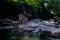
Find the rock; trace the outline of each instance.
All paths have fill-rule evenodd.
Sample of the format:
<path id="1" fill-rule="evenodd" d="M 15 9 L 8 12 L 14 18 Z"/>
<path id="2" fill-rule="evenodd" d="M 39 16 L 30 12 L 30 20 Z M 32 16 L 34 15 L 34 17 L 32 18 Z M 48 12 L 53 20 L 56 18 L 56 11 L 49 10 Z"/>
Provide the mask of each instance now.
<path id="1" fill-rule="evenodd" d="M 56 37 L 60 37 L 60 29 L 56 29 L 58 30 L 54 30 L 52 33 L 52 35 Z"/>

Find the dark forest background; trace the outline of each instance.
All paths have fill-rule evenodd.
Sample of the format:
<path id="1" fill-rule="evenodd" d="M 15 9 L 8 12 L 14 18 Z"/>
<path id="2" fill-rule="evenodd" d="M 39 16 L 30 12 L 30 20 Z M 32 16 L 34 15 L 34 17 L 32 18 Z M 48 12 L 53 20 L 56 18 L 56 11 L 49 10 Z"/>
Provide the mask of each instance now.
<path id="1" fill-rule="evenodd" d="M 56 1 L 50 0 L 33 0 L 35 1 L 31 0 L 0 0 L 0 18 L 2 18 L 6 17 L 11 18 L 15 20 L 18 20 L 18 14 L 25 12 L 22 10 L 22 9 L 24 5 L 25 9 L 27 9 L 28 12 L 28 9 L 30 13 L 35 17 L 45 19 L 43 20 L 51 18 L 55 15 L 60 16 L 60 11 L 59 7 L 60 9 L 59 3 L 60 1 L 58 0 L 59 1 L 54 0 Z M 58 1 L 58 6 L 57 4 Z M 30 11 L 29 9 L 30 7 Z M 32 12 L 31 13 L 31 11 L 32 11 Z"/>

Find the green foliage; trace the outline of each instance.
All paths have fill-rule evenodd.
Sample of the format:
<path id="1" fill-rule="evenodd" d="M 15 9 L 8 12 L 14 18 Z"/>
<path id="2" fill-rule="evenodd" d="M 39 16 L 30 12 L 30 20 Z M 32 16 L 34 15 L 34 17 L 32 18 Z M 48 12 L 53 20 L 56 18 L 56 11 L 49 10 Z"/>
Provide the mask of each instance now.
<path id="1" fill-rule="evenodd" d="M 49 0 L 48 2 L 47 0 L 48 7 L 47 7 L 49 11 L 53 11 L 54 16 L 55 15 L 58 15 L 60 10 L 60 0 Z"/>
<path id="2" fill-rule="evenodd" d="M 38 16 L 38 10 L 40 1 L 38 0 L 25 0 L 26 3 L 31 6 L 32 9 L 36 16 Z"/>
<path id="3" fill-rule="evenodd" d="M 40 1 L 38 0 L 6 0 L 9 2 L 15 2 L 16 5 L 23 3 L 27 3 L 26 4 L 31 6 L 31 9 L 35 14 L 36 15 L 38 16 L 38 13 L 37 15 L 39 6 Z"/>
<path id="4" fill-rule="evenodd" d="M 60 12 L 60 0 L 7 0 L 8 2 L 12 2 L 13 1 L 17 3 L 17 4 L 26 3 L 28 4 L 26 5 L 30 5 L 32 9 L 35 13 L 37 15 L 38 12 L 39 14 L 38 8 L 42 5 L 39 5 L 41 2 L 45 4 L 46 3 L 48 5 L 45 5 L 45 8 L 50 11 L 51 11 L 55 12 L 52 14 L 57 15 L 60 13 L 59 10 Z"/>

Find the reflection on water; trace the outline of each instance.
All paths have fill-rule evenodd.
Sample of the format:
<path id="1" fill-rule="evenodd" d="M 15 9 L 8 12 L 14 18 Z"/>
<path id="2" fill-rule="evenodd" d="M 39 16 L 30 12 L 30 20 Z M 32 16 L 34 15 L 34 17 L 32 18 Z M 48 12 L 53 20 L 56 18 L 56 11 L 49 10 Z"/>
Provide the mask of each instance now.
<path id="1" fill-rule="evenodd" d="M 14 32 L 13 34 L 13 31 L 9 40 L 39 40 L 39 37 L 37 35 L 33 34 L 28 34 L 24 33 Z"/>

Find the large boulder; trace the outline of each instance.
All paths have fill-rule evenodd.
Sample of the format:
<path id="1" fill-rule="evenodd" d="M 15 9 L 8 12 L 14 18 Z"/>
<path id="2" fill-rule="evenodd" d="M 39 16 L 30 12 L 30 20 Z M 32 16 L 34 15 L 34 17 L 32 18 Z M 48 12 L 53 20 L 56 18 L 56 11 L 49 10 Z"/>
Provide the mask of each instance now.
<path id="1" fill-rule="evenodd" d="M 60 29 L 56 29 L 58 30 L 54 30 L 52 33 L 52 35 L 58 38 L 60 38 Z"/>

